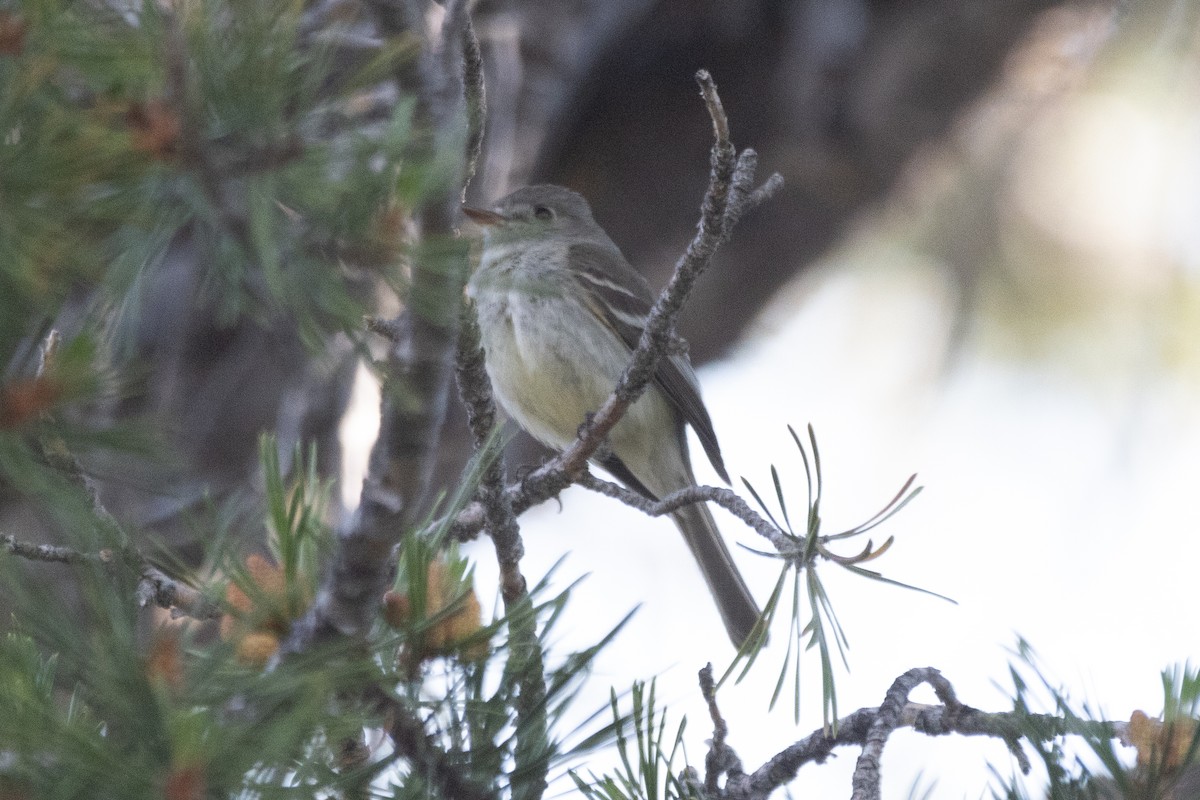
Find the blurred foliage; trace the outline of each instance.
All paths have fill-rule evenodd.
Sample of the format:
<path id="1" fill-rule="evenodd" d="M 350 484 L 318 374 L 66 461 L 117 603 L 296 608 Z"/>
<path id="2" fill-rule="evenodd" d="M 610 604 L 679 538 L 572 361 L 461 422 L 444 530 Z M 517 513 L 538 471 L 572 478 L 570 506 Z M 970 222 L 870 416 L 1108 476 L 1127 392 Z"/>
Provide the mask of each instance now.
<path id="1" fill-rule="evenodd" d="M 572 779 L 586 800 L 679 800 L 702 797 L 701 787 L 697 786 L 698 777 L 687 764 L 684 743 L 686 719 L 680 721 L 673 734 L 668 733 L 666 710 L 656 706 L 655 683 L 636 682 L 629 693 L 631 708 L 628 713 L 621 711 L 619 699 L 615 691 L 611 695 L 611 708 L 614 720 L 616 747 L 620 761 L 618 771 L 598 776 L 590 772 L 586 779 L 580 773 L 571 772 Z"/>
<path id="2" fill-rule="evenodd" d="M 275 561 L 252 555 L 243 565 L 226 556 L 229 571 L 220 641 L 195 622 L 161 621 L 146 638 L 136 602 L 137 564 L 116 555 L 70 566 L 86 594 L 83 614 L 57 597 L 53 584 L 24 580 L 11 556 L 0 555 L 0 570 L 14 602 L 17 628 L 0 641 L 0 713 L 6 721 L 0 728 L 0 790 L 37 798 L 184 798 L 207 796 L 312 797 L 326 792 L 371 791 L 382 797 L 427 797 L 427 775 L 409 775 L 427 766 L 418 762 L 403 766 L 408 753 L 377 741 L 402 715 L 413 715 L 462 779 L 484 791 L 499 791 L 522 774 L 563 766 L 612 741 L 615 725 L 591 724 L 528 743 L 516 713 L 523 677 L 510 656 L 510 629 L 530 626 L 523 617 L 531 615 L 539 649 L 547 649 L 569 599 L 570 589 L 550 597 L 548 575 L 513 612 L 468 632 L 467 648 L 427 649 L 429 632 L 454 604 L 390 630 L 381 628 L 367 646 L 326 646 L 264 667 L 276 648 L 257 649 L 264 635 L 275 643 L 313 598 L 315 555 L 328 546 L 330 534 L 319 522 L 325 492 L 312 474 L 313 453 L 298 461 L 298 478 L 281 477 L 272 441 L 263 439 L 268 494 L 261 511 Z M 591 648 L 561 657 L 546 672 L 545 729 L 558 730 L 599 652 L 619 631 L 620 625 Z M 465 561 L 442 547 L 440 528 L 430 538 L 407 537 L 398 580 L 410 595 L 436 563 L 450 582 L 470 581 Z M 377 739 L 370 747 L 362 744 L 365 731 Z M 220 581 L 206 592 L 220 594 Z"/>
<path id="3" fill-rule="evenodd" d="M 1200 248 L 1192 221 L 1200 207 L 1194 143 L 1200 105 L 1200 45 L 1193 34 L 1200 24 L 1200 5 L 1174 0 L 1151 0 L 1114 9 L 1105 3 L 1065 5 L 1040 15 L 1026 37 L 1012 50 L 992 87 L 966 110 L 943 141 L 931 143 L 911 161 L 906 177 L 877 219 L 856 234 L 838 260 L 874 270 L 899 268 L 914 278 L 939 273 L 951 290 L 931 325 L 952 355 L 965 346 L 978 346 L 992 357 L 1023 363 L 1052 362 L 1056 369 L 1074 372 L 1096 389 L 1139 387 L 1149 373 L 1200 379 L 1200 274 L 1194 269 Z"/>
<path id="4" fill-rule="evenodd" d="M 295 3 L 197 2 L 168 7 L 153 3 L 120 12 L 119 5 L 33 0 L 11 9 L 0 5 L 0 19 L 20 30 L 20 44 L 0 50 L 0 355 L 5 387 L 30 373 L 41 334 L 70 307 L 86 318 L 67 322 L 83 338 L 99 341 L 120 334 L 120 313 L 137 314 L 135 298 L 162 264 L 168 243 L 180 234 L 195 237 L 204 269 L 193 302 L 214 305 L 220 318 L 289 316 L 312 345 L 336 330 L 355 333 L 364 311 L 358 271 L 365 269 L 398 284 L 404 239 L 403 211 L 420 199 L 422 165 L 403 162 L 411 137 L 411 102 L 399 101 L 379 119 L 359 119 L 375 83 L 412 57 L 412 43 L 399 40 L 350 72 L 333 71 L 329 49 L 300 29 L 303 7 Z"/>
<path id="5" fill-rule="evenodd" d="M 413 157 L 412 99 L 395 89 L 395 77 L 418 52 L 412 37 L 398 36 L 361 58 L 340 58 L 299 2 L 92 3 L 67 0 L 0 0 L 0 507 L 19 498 L 40 498 L 60 526 L 78 529 L 61 474 L 45 453 L 50 445 L 119 474 L 116 482 L 158 493 L 190 465 L 230 453 L 214 442 L 202 454 L 169 427 L 188 425 L 191 431 L 238 429 L 234 421 L 211 420 L 229 394 L 256 395 L 244 365 L 291 361 L 270 377 L 297 381 L 299 356 L 277 341 L 303 342 L 314 356 L 328 349 L 335 333 L 363 346 L 362 315 L 376 311 L 375 290 L 388 285 L 403 292 L 409 212 L 430 188 L 430 166 Z M 273 423 L 288 388 L 268 385 L 247 416 Z M 39 365 L 41 348 L 52 329 L 63 339 L 53 364 Z M 204 396 L 156 408 L 165 386 Z M 158 409 L 168 418 L 163 429 L 150 430 L 137 419 Z M 179 503 L 196 505 L 210 487 L 193 485 Z M 233 366 L 216 377 L 206 371 L 224 355 Z M 161 512 L 148 500 L 135 517 L 158 518 Z M 238 335 L 254 341 L 241 349 L 223 350 Z M 171 357 L 191 359 L 169 375 Z M 157 462 L 135 463 L 154 449 Z M 115 450 L 132 458 L 104 460 Z"/>
<path id="6" fill-rule="evenodd" d="M 217 325 L 282 319 L 314 349 L 339 332 L 358 340 L 375 281 L 403 290 L 409 212 L 435 184 L 446 165 L 413 158 L 413 100 L 395 93 L 395 78 L 416 53 L 413 37 L 397 36 L 360 61 L 341 59 L 308 25 L 301 2 L 200 2 L 132 5 L 33 0 L 0 6 L 0 503 L 20 498 L 48 517 L 79 563 L 52 566 L 81 596 L 68 598 L 4 554 L 0 560 L 13 629 L 0 645 L 0 717 L 0 794 L 39 797 L 309 796 L 367 787 L 383 768 L 395 772 L 400 753 L 346 746 L 401 712 L 437 721 L 467 780 L 498 787 L 514 767 L 513 679 L 507 670 L 504 620 L 492 621 L 469 663 L 447 655 L 403 671 L 397 654 L 410 647 L 411 632 L 381 634 L 367 649 L 329 648 L 263 668 L 289 625 L 313 601 L 321 557 L 328 550 L 327 483 L 316 475 L 316 451 L 296 452 L 285 469 L 273 438 L 260 443 L 265 496 L 259 511 L 272 557 L 235 555 L 219 535 L 207 537 L 210 561 L 225 566 L 205 595 L 225 598 L 221 638 L 199 623 L 162 622 L 146 633 L 147 617 L 135 601 L 144 564 L 130 545 L 133 532 L 108 516 L 76 456 L 102 446 L 138 455 L 146 440 L 88 410 L 121 393 L 138 372 L 132 330 L 162 286 L 154 281 L 179 257 L 171 245 L 187 239 L 201 271 L 188 302 L 214 311 Z M 588 651 L 551 670 L 546 709 L 553 715 L 566 706 L 596 651 Z M 566 594 L 524 609 L 538 620 L 559 619 Z M 569 749 L 544 737 L 536 757 L 548 764 Z M 420 779 L 391 788 L 393 796 L 424 796 Z"/>
<path id="7" fill-rule="evenodd" d="M 1119 737 L 1115 726 L 1090 704 L 1075 704 L 1064 690 L 1052 684 L 1032 647 L 1021 639 L 1014 652 L 1015 661 L 1010 667 L 1014 705 L 1020 734 L 1027 737 L 1040 761 L 1047 783 L 1044 796 L 1052 800 L 1189 800 L 1200 788 L 1200 725 L 1196 700 L 1200 695 L 1200 672 L 1185 664 L 1163 672 L 1164 710 L 1161 720 L 1151 720 L 1143 711 L 1135 711 Z M 1023 781 L 1005 778 L 995 771 L 998 786 L 992 790 L 996 800 L 1025 800 L 1030 797 Z M 1035 712 L 1048 706 L 1056 719 L 1049 719 Z M 1130 764 L 1130 746 L 1136 748 L 1136 761 Z M 1065 735 L 1082 747 L 1072 749 Z"/>
<path id="8" fill-rule="evenodd" d="M 405 261 L 423 252 L 408 237 L 409 213 L 448 173 L 446 153 L 461 151 L 461 141 L 426 143 L 414 128 L 414 99 L 392 89 L 417 53 L 413 37 L 395 36 L 365 58 L 347 60 L 310 28 L 302 2 L 221 0 L 132 4 L 60 0 L 0 0 L 0 504 L 20 497 L 83 557 L 59 568 L 81 594 L 71 600 L 0 552 L 0 576 L 14 619 L 0 646 L 0 796 L 130 798 L 377 796 L 424 798 L 433 790 L 436 769 L 402 749 L 433 746 L 454 773 L 487 794 L 507 790 L 616 739 L 622 767 L 612 776 L 573 777 L 591 800 L 690 798 L 696 788 L 675 773 L 685 728 L 669 732 L 652 686 L 635 685 L 628 715 L 612 700 L 613 723 L 562 732 L 566 713 L 599 654 L 622 626 L 583 651 L 560 656 L 547 669 L 535 727 L 521 720 L 526 664 L 548 652 L 571 592 L 550 595 L 548 575 L 506 614 L 485 620 L 468 565 L 435 524 L 404 540 L 388 621 L 362 646 L 330 648 L 271 663 L 280 639 L 314 599 L 321 561 L 333 538 L 326 519 L 329 485 L 317 475 L 315 450 L 296 451 L 285 469 L 272 438 L 259 447 L 265 495 L 258 513 L 273 557 L 227 553 L 214 535 L 210 562 L 224 565 L 204 595 L 223 599 L 223 637 L 199 624 L 159 619 L 151 628 L 135 601 L 145 564 L 129 546 L 136 535 L 106 514 L 75 455 L 106 447 L 137 455 L 150 449 L 144 434 L 87 412 L 122 394 L 138 374 L 133 330 L 181 241 L 190 242 L 201 273 L 187 302 L 213 310 L 217 323 L 286 320 L 313 350 L 339 332 L 360 343 L 362 317 L 378 282 L 404 292 Z M 808 448 L 795 434 L 809 488 L 804 523 L 793 528 L 778 472 L 771 468 L 783 529 L 795 547 L 771 598 L 769 613 L 777 613 L 789 574 L 793 579 L 788 646 L 774 701 L 791 675 L 799 712 L 799 650 L 814 647 L 820 655 L 825 723 L 837 721 L 832 664 L 846 640 L 813 564 L 818 556 L 869 579 L 896 583 L 863 566 L 892 543 L 840 557 L 826 543 L 867 533 L 915 496 L 911 480 L 878 516 L 841 534 L 821 534 L 821 464 L 811 429 Z M 1138 772 L 1129 777 L 1110 739 L 1087 740 L 1114 782 L 1170 776 L 1196 759 L 1195 734 L 1180 755 L 1180 733 L 1195 716 L 1200 683 L 1191 669 L 1163 677 L 1168 697 L 1163 726 L 1141 725 Z M 907 244 L 976 265 L 972 252 L 945 253 L 945 229 L 907 225 Z M 1063 769 L 1066 753 L 1053 747 L 1041 752 L 1060 798 L 1089 783 Z M 1171 263 L 1166 285 L 1189 289 L 1176 301 L 1182 314 L 1194 309 L 1194 278 Z M 926 208 L 943 224 L 960 197 L 952 187 Z M 475 486 L 469 473 L 443 512 L 459 509 Z M 364 731 L 392 733 L 396 746 L 364 744 Z M 1066 293 L 1049 280 L 1033 284 L 1037 298 Z M 1056 708 L 1070 720 L 1086 718 L 1055 694 Z M 420 733 L 409 741 L 397 725 L 410 716 Z M 1028 196 L 1012 189 L 1013 209 L 1026 213 Z M 966 204 L 959 227 L 975 230 Z M 426 254 L 448 243 L 422 242 Z"/>

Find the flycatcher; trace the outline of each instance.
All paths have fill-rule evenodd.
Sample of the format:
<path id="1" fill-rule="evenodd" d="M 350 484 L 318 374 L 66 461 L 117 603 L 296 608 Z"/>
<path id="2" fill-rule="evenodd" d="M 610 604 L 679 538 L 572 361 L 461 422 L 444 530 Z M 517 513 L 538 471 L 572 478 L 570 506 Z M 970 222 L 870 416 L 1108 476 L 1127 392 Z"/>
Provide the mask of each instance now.
<path id="1" fill-rule="evenodd" d="M 519 188 L 487 210 L 464 207 L 464 213 L 484 229 L 481 260 L 467 287 L 476 304 L 488 374 L 500 405 L 525 430 L 546 445 L 560 450 L 572 443 L 586 415 L 598 409 L 613 390 L 639 340 L 653 301 L 649 286 L 595 220 L 583 196 L 552 184 Z M 694 484 L 684 425 L 691 425 L 721 479 L 729 480 L 708 412 L 700 398 L 698 381 L 686 354 L 669 354 L 660 360 L 653 382 L 611 431 L 606 445 L 592 459 L 632 489 L 654 500 Z M 672 515 L 705 578 L 733 644 L 740 647 L 752 636 L 761 613 L 736 567 L 705 503 L 685 506 Z"/>

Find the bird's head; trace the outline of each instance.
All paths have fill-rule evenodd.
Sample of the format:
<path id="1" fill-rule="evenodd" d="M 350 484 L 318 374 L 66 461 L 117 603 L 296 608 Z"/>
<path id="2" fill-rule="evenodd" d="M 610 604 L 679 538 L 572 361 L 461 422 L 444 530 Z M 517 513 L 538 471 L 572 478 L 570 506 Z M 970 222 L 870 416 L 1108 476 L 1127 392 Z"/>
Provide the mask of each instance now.
<path id="1" fill-rule="evenodd" d="M 588 202 L 578 193 L 560 186 L 545 184 L 520 188 L 496 202 L 489 210 L 463 206 L 464 215 L 483 228 L 486 244 L 500 244 L 518 241 L 538 241 L 561 237 L 571 240 L 594 238 L 600 230 L 593 218 Z"/>

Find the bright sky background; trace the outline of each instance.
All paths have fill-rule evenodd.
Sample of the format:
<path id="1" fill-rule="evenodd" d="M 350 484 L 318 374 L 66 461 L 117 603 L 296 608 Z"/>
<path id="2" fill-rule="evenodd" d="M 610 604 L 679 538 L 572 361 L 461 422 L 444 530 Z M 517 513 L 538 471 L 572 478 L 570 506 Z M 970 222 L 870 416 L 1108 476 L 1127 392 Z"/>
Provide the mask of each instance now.
<path id="1" fill-rule="evenodd" d="M 769 464 L 777 464 L 796 510 L 804 505 L 803 469 L 785 426 L 814 424 L 824 459 L 826 532 L 842 530 L 871 517 L 914 471 L 926 491 L 873 537 L 896 536 L 892 550 L 872 565 L 887 576 L 953 597 L 958 606 L 821 567 L 835 608 L 850 640 L 850 673 L 838 677 L 840 713 L 879 703 L 892 680 L 913 666 L 939 667 L 966 703 L 987 710 L 1007 710 L 1008 649 L 1022 635 L 1040 652 L 1050 678 L 1115 719 L 1162 711 L 1160 669 L 1200 656 L 1200 635 L 1188 617 L 1200 556 L 1200 63 L 1197 42 L 1140 41 L 1135 26 L 1120 49 L 1106 49 L 1108 19 L 1050 16 L 989 99 L 979 103 L 945 144 L 919 158 L 905 182 L 846 242 L 766 310 L 756 330 L 726 361 L 700 371 L 701 382 L 731 473 L 770 493 Z M 585 575 L 562 626 L 563 650 L 590 646 L 638 602 L 642 610 L 602 659 L 580 714 L 606 704 L 608 689 L 655 677 L 673 720 L 687 714 L 689 757 L 700 768 L 711 728 L 697 688 L 696 671 L 710 659 L 721 670 L 733 656 L 713 606 L 675 528 L 577 488 L 523 516 L 527 576 L 535 582 L 566 552 L 559 586 Z M 819 667 L 814 656 L 803 661 L 802 720 L 796 725 L 787 706 L 766 711 L 786 642 L 779 631 L 751 679 L 719 693 L 732 744 L 749 769 L 821 725 Z M 884 798 L 905 798 L 922 771 L 936 798 L 989 798 L 988 759 L 1006 775 L 1014 769 L 1002 745 L 908 735 L 894 736 L 884 753 Z M 844 749 L 830 764 L 806 766 L 792 788 L 798 796 L 847 797 L 857 749 Z M 947 261 L 974 237 L 967 252 L 979 273 L 975 307 L 959 318 Z M 763 601 L 777 576 L 775 564 L 742 551 L 738 561 Z M 481 595 L 495 584 L 494 558 L 486 541 L 472 549 Z M 766 547 L 732 517 L 716 511 L 728 541 Z M 715 480 L 707 464 L 696 464 L 701 481 Z"/>

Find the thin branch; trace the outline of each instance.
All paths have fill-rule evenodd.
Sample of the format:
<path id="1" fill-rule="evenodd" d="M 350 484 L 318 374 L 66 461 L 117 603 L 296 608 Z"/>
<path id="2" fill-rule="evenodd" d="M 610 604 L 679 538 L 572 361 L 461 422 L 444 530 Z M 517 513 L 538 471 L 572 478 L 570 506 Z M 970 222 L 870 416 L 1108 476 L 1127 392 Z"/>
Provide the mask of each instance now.
<path id="1" fill-rule="evenodd" d="M 712 502 L 731 512 L 749 527 L 765 538 L 785 557 L 795 555 L 800 544 L 756 512 L 737 494 L 726 487 L 704 486 L 691 486 L 676 491 L 657 501 L 651 500 L 638 493 L 617 484 L 603 480 L 587 471 L 577 480 L 578 485 L 617 500 L 650 516 L 657 517 L 672 513 L 685 506 L 702 502 Z"/>
<path id="2" fill-rule="evenodd" d="M 119 524 L 103 503 L 98 485 L 85 470 L 77 458 L 58 435 L 48 434 L 37 440 L 42 454 L 50 465 L 56 468 L 77 488 L 83 491 L 89 499 L 92 511 L 101 526 L 114 534 L 123 542 L 129 541 Z M 54 371 L 61 337 L 57 329 L 51 329 L 40 346 L 37 376 L 41 378 Z"/>
<path id="3" fill-rule="evenodd" d="M 61 546 L 28 542 L 7 534 L 0 534 L 0 548 L 17 557 L 33 561 L 67 564 L 94 564 L 105 566 L 114 564 L 118 559 L 141 573 L 135 597 L 140 608 L 152 604 L 171 612 L 175 617 L 184 616 L 199 620 L 216 619 L 222 614 L 219 605 L 196 589 L 170 577 L 152 565 L 140 551 L 130 546 L 120 550 L 104 549 L 92 553 Z"/>
<path id="4" fill-rule="evenodd" d="M 728 120 L 714 82 L 706 69 L 701 69 L 696 73 L 695 78 L 700 86 L 701 92 L 713 123 L 714 139 L 719 147 L 727 146 L 731 149 Z"/>
<path id="5" fill-rule="evenodd" d="M 493 445 L 493 452 L 484 454 L 488 460 L 480 479 L 477 496 L 484 509 L 484 520 L 494 545 L 500 569 L 502 597 L 507 608 L 526 592 L 526 582 L 519 569 L 524 550 L 510 499 L 505 491 L 505 469 L 502 456 Z M 460 326 L 456 364 L 456 374 L 459 392 L 467 411 L 468 422 L 477 452 L 485 450 L 493 440 L 496 412 L 489 380 L 485 370 L 480 330 L 471 304 L 464 303 Z"/>
<path id="6" fill-rule="evenodd" d="M 867 732 L 866 738 L 852 777 L 852 800 L 881 800 L 880 778 L 880 762 L 887 739 L 899 724 L 910 692 L 938 672 L 931 668 L 919 668 L 908 671 L 894 681 Z M 955 700 L 955 711 L 962 711 Z"/>
<path id="7" fill-rule="evenodd" d="M 481 334 L 472 304 L 464 301 L 460 323 L 456 364 L 456 374 L 460 395 L 465 405 L 476 450 L 486 459 L 476 493 L 484 509 L 484 521 L 492 539 L 500 569 L 501 594 L 508 617 L 510 632 L 507 670 L 512 669 L 519 687 L 515 705 L 517 716 L 513 797 L 522 800 L 540 800 L 547 787 L 547 764 L 542 755 L 542 748 L 547 740 L 546 690 L 543 654 L 537 635 L 537 616 L 531 608 L 526 581 L 519 569 L 524 550 L 512 505 L 505 490 L 505 468 L 499 441 L 495 435 L 496 410 L 485 365 Z"/>
<path id="8" fill-rule="evenodd" d="M 463 78 L 468 126 L 467 149 L 465 171 L 461 199 L 465 201 L 467 188 L 475 176 L 481 154 L 486 123 L 486 90 L 484 78 L 483 61 L 480 44 L 469 15 L 467 15 L 461 34 L 463 59 Z"/>
<path id="9" fill-rule="evenodd" d="M 711 77 L 703 70 L 696 75 L 715 128 L 709 187 L 705 195 L 698 232 L 677 264 L 672 277 L 653 306 L 640 339 L 621 378 L 604 405 L 584 423 L 574 443 L 561 454 L 522 481 L 516 490 L 503 488 L 503 467 L 497 461 L 486 466 L 479 490 L 479 502 L 457 516 L 451 531 L 457 536 L 469 535 L 468 523 L 488 527 L 501 565 L 503 597 L 510 613 L 518 599 L 524 599 L 524 580 L 518 571 L 522 547 L 514 515 L 587 476 L 587 462 L 611 430 L 651 382 L 659 360 L 678 346 L 673 326 L 698 276 L 707 268 L 719 244 L 730 236 L 731 225 L 747 208 L 757 159 L 751 150 L 738 159 L 729 138 L 728 123 Z M 483 365 L 477 323 L 469 306 L 460 327 L 458 362 L 459 382 L 477 449 L 490 439 L 495 412 Z M 513 657 L 521 664 L 518 730 L 534 745 L 544 732 L 544 686 L 540 650 L 535 635 L 533 614 L 514 616 L 530 626 L 512 630 Z M 714 744 L 708 775 L 713 782 L 719 773 L 740 770 L 740 763 L 731 749 Z M 514 786 L 514 797 L 540 798 L 545 788 L 545 769 L 534 760 L 522 773 L 536 768 L 536 776 Z M 711 692 L 710 701 L 715 721 L 720 719 Z M 520 740 L 517 752 L 518 766 L 523 758 Z M 731 207 L 730 196 L 738 198 Z M 733 501 L 746 505 L 733 495 Z"/>
<path id="10" fill-rule="evenodd" d="M 10 534 L 0 534 L 0 546 L 10 554 L 28 560 L 55 563 L 71 564 L 76 563 L 106 563 L 112 559 L 112 550 L 103 550 L 97 553 L 85 553 L 66 547 L 47 544 L 38 544 L 17 539 Z"/>
<path id="11" fill-rule="evenodd" d="M 132 543 L 121 525 L 104 504 L 97 484 L 62 440 L 54 436 L 45 436 L 38 442 L 43 455 L 47 461 L 88 497 L 96 524 L 121 546 L 116 550 L 105 548 L 92 554 L 62 546 L 26 542 L 6 534 L 0 534 L 0 545 L 11 554 L 28 560 L 68 564 L 91 563 L 107 566 L 118 560 L 141 573 L 135 595 L 140 608 L 152 603 L 179 616 L 187 616 L 200 620 L 217 618 L 221 613 L 218 606 L 196 589 L 174 580 L 158 569 Z M 57 330 L 51 329 L 40 347 L 37 377 L 53 372 L 61 337 Z"/>
<path id="12" fill-rule="evenodd" d="M 609 398 L 583 425 L 576 439 L 564 452 L 530 475 L 525 482 L 526 487 L 537 487 L 544 482 L 556 487 L 566 480 L 560 490 L 582 474 L 588 461 L 631 405 L 639 398 L 653 378 L 658 362 L 673 345 L 674 323 L 699 275 L 707 269 L 724 233 L 724 219 L 737 154 L 728 137 L 728 124 L 713 81 L 707 71 L 701 69 L 696 76 L 713 122 L 715 139 L 711 154 L 710 182 L 704 199 L 697 233 L 676 265 L 672 276 L 652 307 L 638 344 L 631 355 L 629 363 Z"/>
<path id="13" fill-rule="evenodd" d="M 778 173 L 773 173 L 760 187 L 752 188 L 757 165 L 757 154 L 755 150 L 748 148 L 739 155 L 734 175 L 723 226 L 724 230 L 723 244 L 730 239 L 735 228 L 742 217 L 775 195 L 783 186 L 783 177 Z"/>
<path id="14" fill-rule="evenodd" d="M 712 796 L 719 796 L 719 778 L 721 774 L 741 775 L 743 769 L 741 760 L 727 743 L 728 726 L 721 714 L 716 702 L 716 686 L 711 662 L 699 671 L 699 680 L 702 695 L 706 701 L 713 726 L 713 734 L 706 757 L 705 790 Z"/>
<path id="15" fill-rule="evenodd" d="M 224 613 L 219 604 L 203 593 L 192 587 L 168 576 L 160 570 L 147 562 L 143 558 L 137 592 L 137 598 L 140 606 L 144 607 L 151 604 L 170 611 L 175 618 L 185 616 L 198 620 L 218 619 Z"/>
<path id="16" fill-rule="evenodd" d="M 822 727 L 778 753 L 749 775 L 731 774 L 723 787 L 726 800 L 764 800 L 777 789 L 792 781 L 801 767 L 809 763 L 823 763 L 837 747 L 858 746 L 865 748 L 854 773 L 854 798 L 869 797 L 878 790 L 878 756 L 887 737 L 896 729 L 907 728 L 932 736 L 952 734 L 998 738 L 1004 741 L 1017 758 L 1023 770 L 1028 772 L 1029 762 L 1020 751 L 1019 740 L 1028 738 L 1033 727 L 1029 723 L 1032 716 L 1047 739 L 1068 734 L 1122 737 L 1128 723 L 1100 721 L 1090 722 L 1069 721 L 1053 715 L 1033 715 L 1015 712 L 986 712 L 960 703 L 954 695 L 953 688 L 935 668 L 921 668 L 908 671 L 893 683 L 881 707 L 860 709 L 838 721 L 833 731 Z M 920 683 L 930 683 L 943 705 L 930 705 L 906 702 L 907 694 Z"/>

